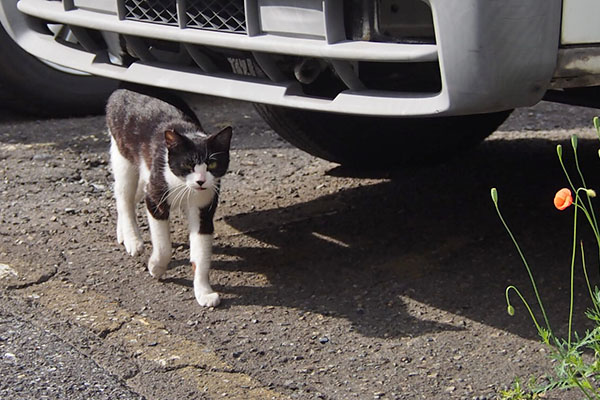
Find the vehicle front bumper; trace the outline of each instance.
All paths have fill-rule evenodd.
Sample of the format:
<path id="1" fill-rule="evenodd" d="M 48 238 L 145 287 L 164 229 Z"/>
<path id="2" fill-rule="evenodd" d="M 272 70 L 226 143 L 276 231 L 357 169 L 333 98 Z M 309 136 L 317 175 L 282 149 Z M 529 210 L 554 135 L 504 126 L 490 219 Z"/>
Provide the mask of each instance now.
<path id="1" fill-rule="evenodd" d="M 373 116 L 416 116 L 472 114 L 498 111 L 537 103 L 549 87 L 556 65 L 560 31 L 561 0 L 427 0 L 432 12 L 436 44 L 387 43 L 347 40 L 341 33 L 343 26 L 340 16 L 341 0 L 305 0 L 302 4 L 313 2 L 322 24 L 322 37 L 300 35 L 292 37 L 262 30 L 259 20 L 259 0 L 245 0 L 247 34 L 233 34 L 124 20 L 115 6 L 115 12 L 101 12 L 85 7 L 73 7 L 73 0 L 4 0 L 0 0 L 0 20 L 7 31 L 25 50 L 42 59 L 96 75 L 132 82 L 177 90 L 302 109 Z M 330 99 L 304 93 L 297 81 L 277 79 L 277 71 L 266 71 L 271 80 L 232 74 L 198 65 L 193 67 L 140 59 L 124 66 L 113 62 L 106 49 L 87 49 L 57 40 L 40 27 L 48 22 L 139 38 L 151 38 L 185 44 L 186 50 L 202 46 L 240 50 L 256 55 L 284 54 L 327 60 L 347 87 Z M 352 66 L 361 61 L 388 63 L 415 63 L 438 62 L 442 88 L 434 93 L 422 93 L 370 89 L 362 85 Z M 107 0 L 98 3 L 109 4 Z"/>

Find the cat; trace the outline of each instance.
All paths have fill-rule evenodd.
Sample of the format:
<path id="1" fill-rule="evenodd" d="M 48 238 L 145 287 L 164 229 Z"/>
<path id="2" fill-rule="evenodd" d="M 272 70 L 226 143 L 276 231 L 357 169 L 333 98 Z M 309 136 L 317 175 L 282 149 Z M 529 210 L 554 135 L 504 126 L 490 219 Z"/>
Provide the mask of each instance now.
<path id="1" fill-rule="evenodd" d="M 210 286 L 208 273 L 210 268 L 214 227 L 213 219 L 217 205 L 221 179 L 228 169 L 232 128 L 228 127 L 213 135 L 206 134 L 192 111 L 173 102 L 128 89 L 117 89 L 108 99 L 106 110 L 106 120 L 111 139 L 110 152 L 117 212 L 117 240 L 132 257 L 143 251 L 143 242 L 136 221 L 136 205 L 144 198 L 152 245 L 152 252 L 148 262 L 148 270 L 153 277 L 160 278 L 165 272 L 171 258 L 172 246 L 170 238 L 169 218 L 173 206 L 182 208 L 187 212 L 190 246 L 190 259 L 194 272 L 193 286 L 196 300 L 202 306 L 212 307 L 220 304 L 220 297 Z"/>

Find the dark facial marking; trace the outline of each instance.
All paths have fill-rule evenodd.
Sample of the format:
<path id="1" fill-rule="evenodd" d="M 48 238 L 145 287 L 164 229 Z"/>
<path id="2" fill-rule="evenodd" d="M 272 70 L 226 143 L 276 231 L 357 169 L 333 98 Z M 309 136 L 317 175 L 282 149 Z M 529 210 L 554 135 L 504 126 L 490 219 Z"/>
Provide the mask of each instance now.
<path id="1" fill-rule="evenodd" d="M 192 172 L 196 165 L 202 164 L 205 161 L 207 152 L 205 138 L 191 139 L 182 135 L 175 134 L 179 137 L 175 139 L 176 145 L 169 146 L 170 139 L 165 134 L 165 139 L 167 146 L 169 167 L 176 176 L 183 177 Z"/>
<path id="2" fill-rule="evenodd" d="M 216 177 L 220 177 L 225 174 L 229 165 L 229 153 L 232 134 L 232 127 L 227 127 L 218 133 L 209 137 L 207 140 L 208 155 L 207 166 L 209 171 Z"/>

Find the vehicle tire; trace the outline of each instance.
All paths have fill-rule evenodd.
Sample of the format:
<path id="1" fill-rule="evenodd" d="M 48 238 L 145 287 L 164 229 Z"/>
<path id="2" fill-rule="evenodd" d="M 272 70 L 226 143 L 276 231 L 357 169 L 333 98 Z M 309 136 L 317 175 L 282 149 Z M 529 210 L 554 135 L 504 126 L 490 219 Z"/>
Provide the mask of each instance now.
<path id="1" fill-rule="evenodd" d="M 42 62 L 19 47 L 0 25 L 0 27 L 0 86 L 0 104 L 16 111 L 43 117 L 74 116 L 93 115 L 103 113 L 108 96 L 117 88 L 117 82 L 113 80 L 91 76 L 71 74 L 54 68 Z"/>
<path id="2" fill-rule="evenodd" d="M 329 113 L 261 104 L 253 104 L 259 114 L 280 136 L 295 146 L 315 156 L 344 165 L 362 168 L 437 163 L 450 158 L 474 147 L 497 129 L 513 110 L 492 113 L 461 116 L 418 118 L 376 117 Z M 250 60 L 236 60 L 231 63 L 235 72 L 247 75 L 262 76 L 262 71 Z"/>
<path id="3" fill-rule="evenodd" d="M 495 131 L 500 124 L 510 115 L 510 111 L 487 114 L 431 118 L 383 118 L 336 114 L 285 108 L 255 103 L 255 108 L 264 120 L 282 137 L 295 146 L 315 156 L 344 165 L 369 168 L 389 165 L 430 164 L 446 160 L 474 147 Z"/>

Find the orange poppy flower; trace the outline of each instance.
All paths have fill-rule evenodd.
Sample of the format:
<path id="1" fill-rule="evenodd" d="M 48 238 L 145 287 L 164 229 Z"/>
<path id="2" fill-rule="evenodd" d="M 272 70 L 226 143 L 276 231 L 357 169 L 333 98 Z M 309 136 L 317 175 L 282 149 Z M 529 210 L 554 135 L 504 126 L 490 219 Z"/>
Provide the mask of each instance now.
<path id="1" fill-rule="evenodd" d="M 570 190 L 566 188 L 563 188 L 557 192 L 554 199 L 554 203 L 555 207 L 559 210 L 563 210 L 569 207 L 573 202 L 573 198 Z"/>

